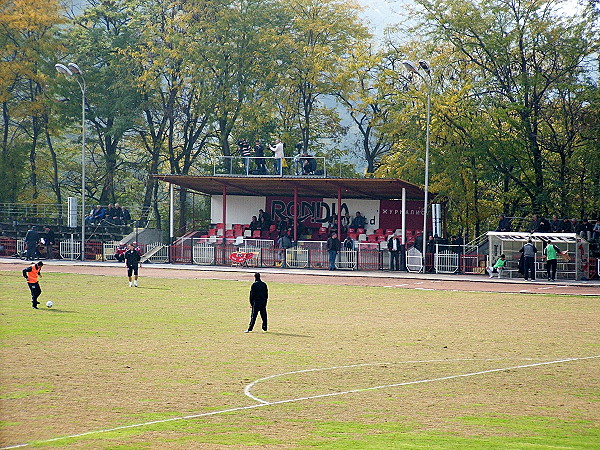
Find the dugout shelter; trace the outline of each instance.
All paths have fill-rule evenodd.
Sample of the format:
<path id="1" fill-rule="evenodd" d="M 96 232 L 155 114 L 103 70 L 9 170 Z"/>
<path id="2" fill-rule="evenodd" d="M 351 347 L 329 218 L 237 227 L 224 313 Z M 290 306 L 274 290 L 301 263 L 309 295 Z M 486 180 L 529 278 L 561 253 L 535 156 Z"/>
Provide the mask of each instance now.
<path id="1" fill-rule="evenodd" d="M 557 279 L 576 280 L 589 279 L 590 269 L 590 260 L 589 243 L 575 233 L 539 233 L 503 232 L 489 231 L 487 235 L 489 242 L 489 258 L 488 265 L 493 264 L 501 254 L 505 254 L 507 263 L 502 275 L 511 278 L 521 276 L 518 271 L 518 266 L 521 255 L 520 251 L 524 244 L 531 238 L 537 250 L 535 261 L 536 272 L 538 277 L 546 273 L 545 260 L 543 251 L 549 240 L 562 251 L 567 251 L 568 255 L 559 255 L 557 266 Z"/>

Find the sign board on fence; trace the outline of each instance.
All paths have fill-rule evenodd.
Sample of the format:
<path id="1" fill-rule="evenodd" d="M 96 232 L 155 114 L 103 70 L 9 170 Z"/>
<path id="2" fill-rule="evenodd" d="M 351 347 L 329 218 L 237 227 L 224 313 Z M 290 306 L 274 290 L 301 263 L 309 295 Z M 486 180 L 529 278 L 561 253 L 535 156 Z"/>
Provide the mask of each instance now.
<path id="1" fill-rule="evenodd" d="M 77 213 L 78 205 L 78 201 L 77 197 L 68 197 L 68 227 L 75 228 L 78 226 L 78 211 Z"/>

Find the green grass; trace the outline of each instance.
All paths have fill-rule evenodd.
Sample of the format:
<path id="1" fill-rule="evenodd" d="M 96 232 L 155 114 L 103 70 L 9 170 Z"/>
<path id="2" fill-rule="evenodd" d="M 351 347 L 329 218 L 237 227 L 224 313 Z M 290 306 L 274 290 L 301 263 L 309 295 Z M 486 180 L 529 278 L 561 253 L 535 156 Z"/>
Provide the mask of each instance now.
<path id="1" fill-rule="evenodd" d="M 42 279 L 42 305 L 51 298 L 53 309 L 32 310 L 26 285 L 19 273 L 0 272 L 0 446 L 29 443 L 50 448 L 313 448 L 347 449 L 352 448 L 600 448 L 600 358 L 592 359 L 317 398 L 296 400 L 305 397 L 442 377 L 558 359 L 598 354 L 598 321 L 600 306 L 598 298 L 405 290 L 387 288 L 269 283 L 270 332 L 244 334 L 250 310 L 247 298 L 252 274 L 246 282 L 207 280 L 181 280 L 141 277 L 139 289 L 128 289 L 125 277 L 95 276 L 46 273 Z M 289 374 L 256 383 L 251 393 L 268 401 L 295 401 L 222 413 L 257 403 L 243 394 L 246 385 L 260 378 L 318 367 L 332 369 Z M 58 440 L 50 439 L 154 421 L 158 423 Z M 181 420 L 161 421 L 216 411 L 214 415 Z"/>

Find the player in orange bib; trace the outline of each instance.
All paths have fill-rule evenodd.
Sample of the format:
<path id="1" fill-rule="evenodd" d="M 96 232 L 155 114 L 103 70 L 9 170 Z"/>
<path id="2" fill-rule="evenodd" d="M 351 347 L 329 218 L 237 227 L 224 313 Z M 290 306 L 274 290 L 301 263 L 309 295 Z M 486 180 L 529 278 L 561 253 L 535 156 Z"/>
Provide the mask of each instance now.
<path id="1" fill-rule="evenodd" d="M 37 300 L 41 293 L 42 292 L 39 283 L 38 278 L 42 276 L 40 274 L 43 264 L 42 260 L 37 263 L 33 264 L 22 271 L 24 277 L 27 281 L 28 286 L 31 292 L 32 306 L 34 309 L 38 309 L 37 305 L 40 303 Z"/>

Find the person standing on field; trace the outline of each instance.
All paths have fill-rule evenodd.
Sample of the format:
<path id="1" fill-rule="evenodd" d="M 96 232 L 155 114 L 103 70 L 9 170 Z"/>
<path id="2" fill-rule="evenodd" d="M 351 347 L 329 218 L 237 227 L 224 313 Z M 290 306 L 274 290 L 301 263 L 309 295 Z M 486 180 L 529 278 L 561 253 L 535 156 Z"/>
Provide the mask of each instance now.
<path id="1" fill-rule="evenodd" d="M 328 253 L 329 261 L 329 271 L 336 270 L 335 262 L 336 262 L 337 255 L 341 248 L 341 244 L 337 236 L 337 232 L 332 232 L 331 236 L 328 239 L 326 244 Z"/>
<path id="2" fill-rule="evenodd" d="M 128 271 L 129 287 L 133 286 L 138 287 L 138 269 L 141 264 L 140 262 L 141 258 L 140 254 L 131 242 L 128 245 L 128 250 L 124 253 L 125 263 Z M 134 276 L 133 281 L 132 280 L 132 275 Z"/>
<path id="3" fill-rule="evenodd" d="M 27 281 L 28 286 L 31 292 L 32 306 L 34 309 L 38 309 L 37 305 L 41 302 L 36 301 L 42 292 L 39 283 L 38 278 L 41 277 L 41 271 L 43 264 L 42 260 L 37 263 L 33 264 L 22 271 L 24 277 Z"/>
<path id="4" fill-rule="evenodd" d="M 534 245 L 532 239 L 530 238 L 520 251 L 523 255 L 524 263 L 524 277 L 526 281 L 530 280 L 534 282 L 536 278 L 535 269 L 535 254 L 537 253 L 537 249 Z"/>
<path id="5" fill-rule="evenodd" d="M 547 279 L 550 281 L 555 281 L 556 277 L 557 267 L 557 254 L 566 254 L 567 252 L 563 252 L 555 245 L 549 240 L 548 240 L 543 252 L 546 257 L 546 263 Z"/>
<path id="6" fill-rule="evenodd" d="M 248 329 L 243 332 L 248 333 L 252 331 L 258 314 L 260 313 L 263 333 L 267 331 L 267 311 L 266 309 L 268 297 L 268 286 L 261 280 L 260 273 L 255 273 L 255 281 L 252 285 L 250 291 L 251 318 Z"/>

